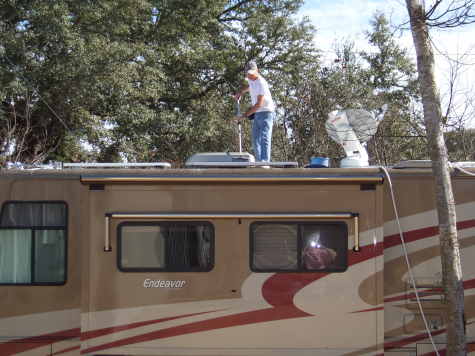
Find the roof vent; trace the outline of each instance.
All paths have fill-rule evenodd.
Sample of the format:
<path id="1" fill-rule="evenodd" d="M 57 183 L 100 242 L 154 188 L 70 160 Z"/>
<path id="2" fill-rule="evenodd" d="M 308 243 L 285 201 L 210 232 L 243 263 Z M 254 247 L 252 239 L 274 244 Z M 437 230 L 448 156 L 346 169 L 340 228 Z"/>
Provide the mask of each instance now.
<path id="1" fill-rule="evenodd" d="M 246 152 L 213 152 L 209 153 L 201 153 L 195 154 L 185 162 L 185 168 L 238 168 L 261 167 L 266 167 L 293 168 L 298 167 L 298 162 L 255 162 L 254 156 Z"/>

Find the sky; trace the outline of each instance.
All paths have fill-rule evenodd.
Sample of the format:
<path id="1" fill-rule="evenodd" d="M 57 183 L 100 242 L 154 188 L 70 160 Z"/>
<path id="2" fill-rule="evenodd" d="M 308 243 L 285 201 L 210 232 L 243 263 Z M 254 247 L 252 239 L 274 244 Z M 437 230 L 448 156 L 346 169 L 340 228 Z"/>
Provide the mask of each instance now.
<path id="1" fill-rule="evenodd" d="M 323 61 L 332 62 L 336 57 L 334 53 L 334 45 L 336 41 L 349 40 L 353 41 L 357 50 L 371 50 L 365 36 L 365 32 L 371 30 L 370 21 L 375 12 L 381 12 L 385 14 L 392 26 L 401 26 L 407 30 L 397 32 L 399 45 L 407 49 L 409 54 L 415 59 L 415 53 L 411 34 L 408 27 L 408 18 L 405 0 L 306 0 L 298 15 L 308 17 L 317 31 L 314 37 L 315 45 L 322 51 Z M 467 96 L 473 92 L 475 97 L 475 35 L 475 24 L 448 30 L 432 30 L 431 35 L 435 46 L 436 78 L 442 98 L 442 106 L 447 100 L 449 89 L 451 63 L 458 58 L 458 62 L 464 64 L 461 69 L 456 88 L 457 92 L 459 110 L 463 109 L 467 101 Z M 475 127 L 475 120 L 466 124 Z M 427 0 L 427 7 L 431 0 Z"/>

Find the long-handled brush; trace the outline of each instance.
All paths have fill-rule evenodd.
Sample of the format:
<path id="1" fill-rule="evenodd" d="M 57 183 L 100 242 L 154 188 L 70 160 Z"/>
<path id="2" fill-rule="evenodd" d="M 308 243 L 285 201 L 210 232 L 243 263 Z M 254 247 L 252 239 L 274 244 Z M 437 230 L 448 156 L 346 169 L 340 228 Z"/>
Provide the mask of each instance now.
<path id="1" fill-rule="evenodd" d="M 241 155 L 242 151 L 242 125 L 240 119 L 238 122 L 238 126 L 239 144 L 239 152 Z M 237 100 L 236 101 L 236 111 L 235 113 L 236 117 L 240 117 L 241 116 L 240 103 L 240 99 L 239 99 Z"/>

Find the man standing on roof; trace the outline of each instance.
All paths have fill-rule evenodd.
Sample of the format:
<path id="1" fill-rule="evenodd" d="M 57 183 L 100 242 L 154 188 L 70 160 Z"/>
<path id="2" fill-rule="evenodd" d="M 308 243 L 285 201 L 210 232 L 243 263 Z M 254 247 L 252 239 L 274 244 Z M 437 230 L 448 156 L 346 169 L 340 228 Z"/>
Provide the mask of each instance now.
<path id="1" fill-rule="evenodd" d="M 269 162 L 271 157 L 271 149 L 272 131 L 275 114 L 275 104 L 271 95 L 268 83 L 259 73 L 255 61 L 250 61 L 246 67 L 246 78 L 248 85 L 244 87 L 234 96 L 237 101 L 245 92 L 250 92 L 252 106 L 240 117 L 235 118 L 239 121 L 246 118 L 253 119 L 252 126 L 252 143 L 256 161 Z"/>

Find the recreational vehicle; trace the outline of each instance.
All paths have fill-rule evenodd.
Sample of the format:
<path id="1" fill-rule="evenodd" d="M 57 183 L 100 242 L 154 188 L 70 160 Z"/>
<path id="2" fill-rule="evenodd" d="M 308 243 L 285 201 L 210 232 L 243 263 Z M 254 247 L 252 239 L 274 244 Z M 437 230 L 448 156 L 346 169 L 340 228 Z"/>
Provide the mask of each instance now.
<path id="1" fill-rule="evenodd" d="M 254 168 L 219 167 L 211 168 L 100 168 L 78 167 L 30 170 L 3 169 L 0 174 L 0 356 L 154 355 L 166 356 L 375 355 L 414 356 L 443 354 L 446 347 L 446 304 L 444 300 L 433 177 L 431 167 L 402 165 L 398 168 L 300 168 L 290 165 L 265 170 L 256 163 Z M 452 178 L 457 208 L 458 228 L 462 257 L 465 295 L 465 319 L 469 355 L 475 355 L 475 188 L 474 169 L 467 168 L 462 172 L 455 169 Z M 403 234 L 403 241 L 397 228 L 400 224 Z"/>

